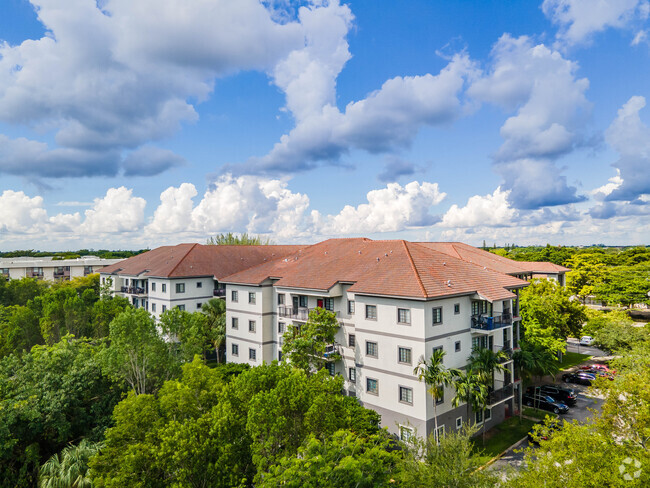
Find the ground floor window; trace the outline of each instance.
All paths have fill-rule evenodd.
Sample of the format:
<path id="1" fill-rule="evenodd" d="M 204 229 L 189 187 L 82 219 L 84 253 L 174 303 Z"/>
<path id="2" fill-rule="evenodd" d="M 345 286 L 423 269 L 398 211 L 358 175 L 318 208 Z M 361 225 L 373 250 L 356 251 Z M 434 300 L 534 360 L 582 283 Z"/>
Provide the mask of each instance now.
<path id="1" fill-rule="evenodd" d="M 413 429 L 409 427 L 404 426 L 400 426 L 399 430 L 400 440 L 406 442 L 407 442 L 412 438 L 413 434 Z"/>

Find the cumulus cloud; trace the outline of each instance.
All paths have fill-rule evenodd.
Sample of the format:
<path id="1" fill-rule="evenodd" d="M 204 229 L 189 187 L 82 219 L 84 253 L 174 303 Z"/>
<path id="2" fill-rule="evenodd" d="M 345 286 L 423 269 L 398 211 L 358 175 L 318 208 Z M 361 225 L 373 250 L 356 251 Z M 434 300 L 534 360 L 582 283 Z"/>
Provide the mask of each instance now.
<path id="1" fill-rule="evenodd" d="M 560 28 L 557 34 L 557 38 L 560 42 L 570 45 L 580 44 L 590 41 L 594 34 L 610 28 L 623 28 L 632 24 L 636 21 L 647 19 L 650 9 L 648 0 L 544 0 L 542 7 L 544 14 L 555 24 Z"/>
<path id="2" fill-rule="evenodd" d="M 345 154 L 354 149 L 359 149 L 374 153 L 388 152 L 410 144 L 422 126 L 447 124 L 461 115 L 464 109 L 460 98 L 466 81 L 477 73 L 474 64 L 466 54 L 458 54 L 436 75 L 427 74 L 422 76 L 396 77 L 385 82 L 380 89 L 370 94 L 364 99 L 349 103 L 342 112 L 329 102 L 317 110 L 300 110 L 295 128 L 283 136 L 267 155 L 250 159 L 244 164 L 227 166 L 226 170 L 242 173 L 274 173 L 284 174 L 313 168 L 320 162 L 336 162 Z"/>
<path id="3" fill-rule="evenodd" d="M 177 155 L 171 151 L 150 146 L 146 146 L 129 153 L 125 158 L 123 164 L 125 176 L 151 176 L 159 174 L 171 168 L 184 165 L 186 163 L 185 159 Z"/>
<path id="4" fill-rule="evenodd" d="M 393 155 L 386 156 L 382 172 L 377 175 L 378 180 L 384 182 L 393 182 L 404 176 L 413 176 L 417 171 L 421 171 L 421 168 L 410 162 Z"/>
<path id="5" fill-rule="evenodd" d="M 480 101 L 496 104 L 506 110 L 517 112 L 506 120 L 500 131 L 505 142 L 494 155 L 495 169 L 504 177 L 503 190 L 510 190 L 509 199 L 517 208 L 531 208 L 575 202 L 584 199 L 576 195 L 576 188 L 568 186 L 566 180 L 554 163 L 557 158 L 586 143 L 587 138 L 584 132 L 584 126 L 590 115 L 591 105 L 584 95 L 589 86 L 588 79 L 577 77 L 578 64 L 564 58 L 560 53 L 541 44 L 536 45 L 526 36 L 514 38 L 506 34 L 501 37 L 492 50 L 492 65 L 487 73 L 472 83 L 467 94 Z"/>
<path id="6" fill-rule="evenodd" d="M 493 193 L 483 196 L 477 195 L 470 197 L 464 207 L 460 207 L 456 204 L 452 205 L 443 217 L 440 225 L 445 227 L 500 226 L 510 224 L 517 210 L 510 207 L 507 197 L 510 191 L 502 191 L 499 186 Z"/>
<path id="7" fill-rule="evenodd" d="M 38 196 L 31 198 L 21 191 L 5 190 L 0 196 L 0 230 L 4 232 L 19 233 L 28 233 L 37 229 L 47 222 L 47 213 L 43 206 L 43 201 L 42 197 Z"/>
<path id="8" fill-rule="evenodd" d="M 204 100 L 211 92 L 215 78 L 246 69 L 272 70 L 281 59 L 305 44 L 305 27 L 296 21 L 276 22 L 262 4 L 255 0 L 186 2 L 182 0 L 107 0 L 99 3 L 94 0 L 30 0 L 48 33 L 40 39 L 25 41 L 18 45 L 0 44 L 0 121 L 27 126 L 41 132 L 53 132 L 58 147 L 49 147 L 35 140 L 9 140 L 5 137 L 0 143 L 0 172 L 51 177 L 116 174 L 124 152 L 173 134 L 183 122 L 196 120 L 197 114 L 189 100 Z M 157 160 L 141 167 L 141 172 L 149 169 L 154 173 L 170 166 L 169 156 L 166 163 Z M 132 172 L 134 167 L 127 157 L 126 172 Z M 321 7 L 316 6 L 308 10 L 318 11 Z M 35 157 L 18 157 L 24 153 Z"/>
<path id="9" fill-rule="evenodd" d="M 142 198 L 133 196 L 132 191 L 123 186 L 109 189 L 104 197 L 95 199 L 92 207 L 84 212 L 85 218 L 80 227 L 80 232 L 91 234 L 108 234 L 139 231 L 144 225 L 144 209 L 147 202 Z"/>
<path id="10" fill-rule="evenodd" d="M 640 117 L 640 111 L 646 106 L 646 99 L 641 96 L 632 96 L 618 111 L 617 116 L 606 132 L 606 140 L 620 155 L 619 159 L 613 165 L 619 172 L 621 182 L 604 198 L 609 201 L 618 200 L 633 200 L 640 195 L 650 193 L 650 128 L 644 124 Z"/>
<path id="11" fill-rule="evenodd" d="M 432 207 L 437 205 L 446 197 L 446 193 L 440 191 L 437 183 L 421 182 L 414 181 L 403 186 L 397 183 L 388 184 L 386 188 L 370 191 L 367 195 L 367 203 L 355 207 L 347 205 L 336 215 L 321 216 L 318 212 L 314 212 L 314 219 L 321 234 L 326 235 L 351 234 L 356 235 L 368 233 L 399 231 L 411 227 L 430 226 L 440 219 L 430 213 Z"/>

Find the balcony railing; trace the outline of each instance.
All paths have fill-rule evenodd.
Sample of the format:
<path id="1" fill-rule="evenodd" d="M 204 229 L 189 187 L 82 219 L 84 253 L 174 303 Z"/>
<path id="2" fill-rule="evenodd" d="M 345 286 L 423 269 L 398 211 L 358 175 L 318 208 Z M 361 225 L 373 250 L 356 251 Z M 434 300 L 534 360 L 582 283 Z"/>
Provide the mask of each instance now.
<path id="1" fill-rule="evenodd" d="M 298 320 L 307 321 L 310 309 L 304 307 L 278 306 L 278 313 L 280 317 L 293 319 Z"/>
<path id="2" fill-rule="evenodd" d="M 220 288 L 222 289 L 214 289 L 213 292 L 213 296 L 218 297 L 225 297 L 226 295 L 226 289 L 224 288 Z"/>
<path id="3" fill-rule="evenodd" d="M 471 328 L 479 330 L 489 331 L 501 328 L 512 324 L 512 317 L 510 313 L 503 313 L 491 316 L 483 315 L 473 315 L 471 319 Z"/>
<path id="4" fill-rule="evenodd" d="M 508 398 L 513 396 L 513 384 L 511 383 L 502 388 L 495 390 L 489 392 L 488 401 L 489 405 L 493 405 L 507 399 Z"/>
<path id="5" fill-rule="evenodd" d="M 127 287 L 123 286 L 121 287 L 121 291 L 122 293 L 135 294 L 145 294 L 145 290 L 144 288 L 136 287 Z"/>
<path id="6" fill-rule="evenodd" d="M 327 346 L 324 355 L 325 359 L 329 360 L 330 361 L 334 360 L 339 359 L 341 355 L 340 352 L 340 346 L 337 344 L 331 344 Z"/>

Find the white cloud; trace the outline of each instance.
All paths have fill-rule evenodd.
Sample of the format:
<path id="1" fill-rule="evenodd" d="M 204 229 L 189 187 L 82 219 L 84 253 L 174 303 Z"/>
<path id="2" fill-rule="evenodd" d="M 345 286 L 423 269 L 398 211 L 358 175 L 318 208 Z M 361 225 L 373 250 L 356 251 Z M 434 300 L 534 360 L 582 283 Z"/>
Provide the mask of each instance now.
<path id="1" fill-rule="evenodd" d="M 591 112 L 591 105 L 584 94 L 590 85 L 587 79 L 577 77 L 578 64 L 565 58 L 560 53 L 541 44 L 536 45 L 526 36 L 514 38 L 506 34 L 501 37 L 492 50 L 492 64 L 488 73 L 474 82 L 468 90 L 468 95 L 478 100 L 496 104 L 509 111 L 516 110 L 515 114 L 509 117 L 500 129 L 504 142 L 494 156 L 497 171 L 504 176 L 503 190 L 512 190 L 508 198 L 518 208 L 534 208 L 542 206 L 564 204 L 582 200 L 576 194 L 576 189 L 567 185 L 566 179 L 554 165 L 553 160 L 586 143 L 585 126 Z"/>
<path id="2" fill-rule="evenodd" d="M 153 234 L 171 234 L 186 231 L 191 223 L 193 204 L 193 199 L 198 193 L 194 185 L 190 183 L 182 183 L 178 188 L 174 187 L 170 187 L 161 193 L 160 198 L 161 203 L 154 212 L 153 220 L 146 228 L 147 232 Z"/>
<path id="3" fill-rule="evenodd" d="M 0 196 L 0 232 L 19 233 L 19 234 L 37 231 L 42 228 L 47 221 L 47 213 L 43 206 L 43 201 L 42 197 L 38 196 L 31 198 L 21 191 L 5 190 Z"/>
<path id="4" fill-rule="evenodd" d="M 614 191 L 618 189 L 623 184 L 623 180 L 620 174 L 620 170 L 616 169 L 617 174 L 616 175 L 608 179 L 609 183 L 607 183 L 591 191 L 590 193 L 595 199 L 599 200 L 603 199 Z"/>
<path id="5" fill-rule="evenodd" d="M 439 74 L 393 78 L 385 82 L 380 89 L 370 94 L 364 99 L 349 103 L 343 112 L 328 102 L 317 111 L 305 110 L 294 129 L 282 137 L 268 154 L 260 158 L 251 158 L 244 164 L 228 167 L 229 171 L 248 173 L 289 173 L 312 168 L 321 161 L 336 162 L 343 155 L 354 149 L 360 149 L 373 153 L 387 152 L 410 144 L 421 127 L 427 125 L 443 125 L 451 122 L 461 115 L 464 109 L 460 98 L 465 81 L 476 74 L 475 66 L 465 54 L 455 56 Z"/>
<path id="6" fill-rule="evenodd" d="M 542 5 L 542 9 L 545 15 L 561 28 L 557 34 L 558 40 L 569 45 L 581 44 L 589 41 L 594 34 L 610 28 L 625 28 L 635 21 L 647 19 L 649 8 L 648 0 L 545 0 Z"/>
<path id="7" fill-rule="evenodd" d="M 476 195 L 469 198 L 465 207 L 460 207 L 456 204 L 452 205 L 442 219 L 441 226 L 446 227 L 500 226 L 512 224 L 512 220 L 516 213 L 516 210 L 510 207 L 507 197 L 510 191 L 502 191 L 499 186 L 493 193 L 484 196 Z"/>
<path id="8" fill-rule="evenodd" d="M 138 231 L 144 226 L 144 209 L 147 202 L 142 198 L 132 196 L 132 190 L 122 187 L 109 189 L 104 197 L 95 199 L 92 208 L 84 212 L 85 218 L 79 232 L 91 234 L 103 234 L 133 232 Z"/>
<path id="9" fill-rule="evenodd" d="M 430 226 L 438 219 L 430 213 L 431 207 L 437 205 L 446 197 L 446 193 L 440 192 L 437 183 L 421 182 L 414 181 L 403 186 L 397 183 L 390 183 L 384 188 L 368 192 L 367 197 L 368 202 L 355 207 L 347 205 L 336 215 L 330 215 L 323 217 L 315 212 L 316 230 L 323 235 L 353 235 L 399 231 L 409 227 Z"/>
<path id="10" fill-rule="evenodd" d="M 640 111 L 646 106 L 646 99 L 641 96 L 632 96 L 618 111 L 617 116 L 606 132 L 606 140 L 620 155 L 619 160 L 613 164 L 619 172 L 621 184 L 606 195 L 606 200 L 633 200 L 643 194 L 650 193 L 650 127 L 644 124 L 640 117 Z"/>

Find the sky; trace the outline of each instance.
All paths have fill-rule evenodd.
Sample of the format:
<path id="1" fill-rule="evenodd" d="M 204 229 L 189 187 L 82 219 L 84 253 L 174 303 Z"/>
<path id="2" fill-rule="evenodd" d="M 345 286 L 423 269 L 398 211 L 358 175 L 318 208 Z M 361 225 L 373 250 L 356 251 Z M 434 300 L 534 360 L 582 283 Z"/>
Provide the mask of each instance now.
<path id="1" fill-rule="evenodd" d="M 276 243 L 310 243 L 333 237 L 365 236 L 375 239 L 529 245 L 650 245 L 650 107 L 650 2 L 646 0 L 407 0 L 403 1 L 167 0 L 1 0 L 0 5 L 0 250 L 142 249 L 183 242 L 201 242 L 221 232 L 246 232 L 268 236 Z"/>

